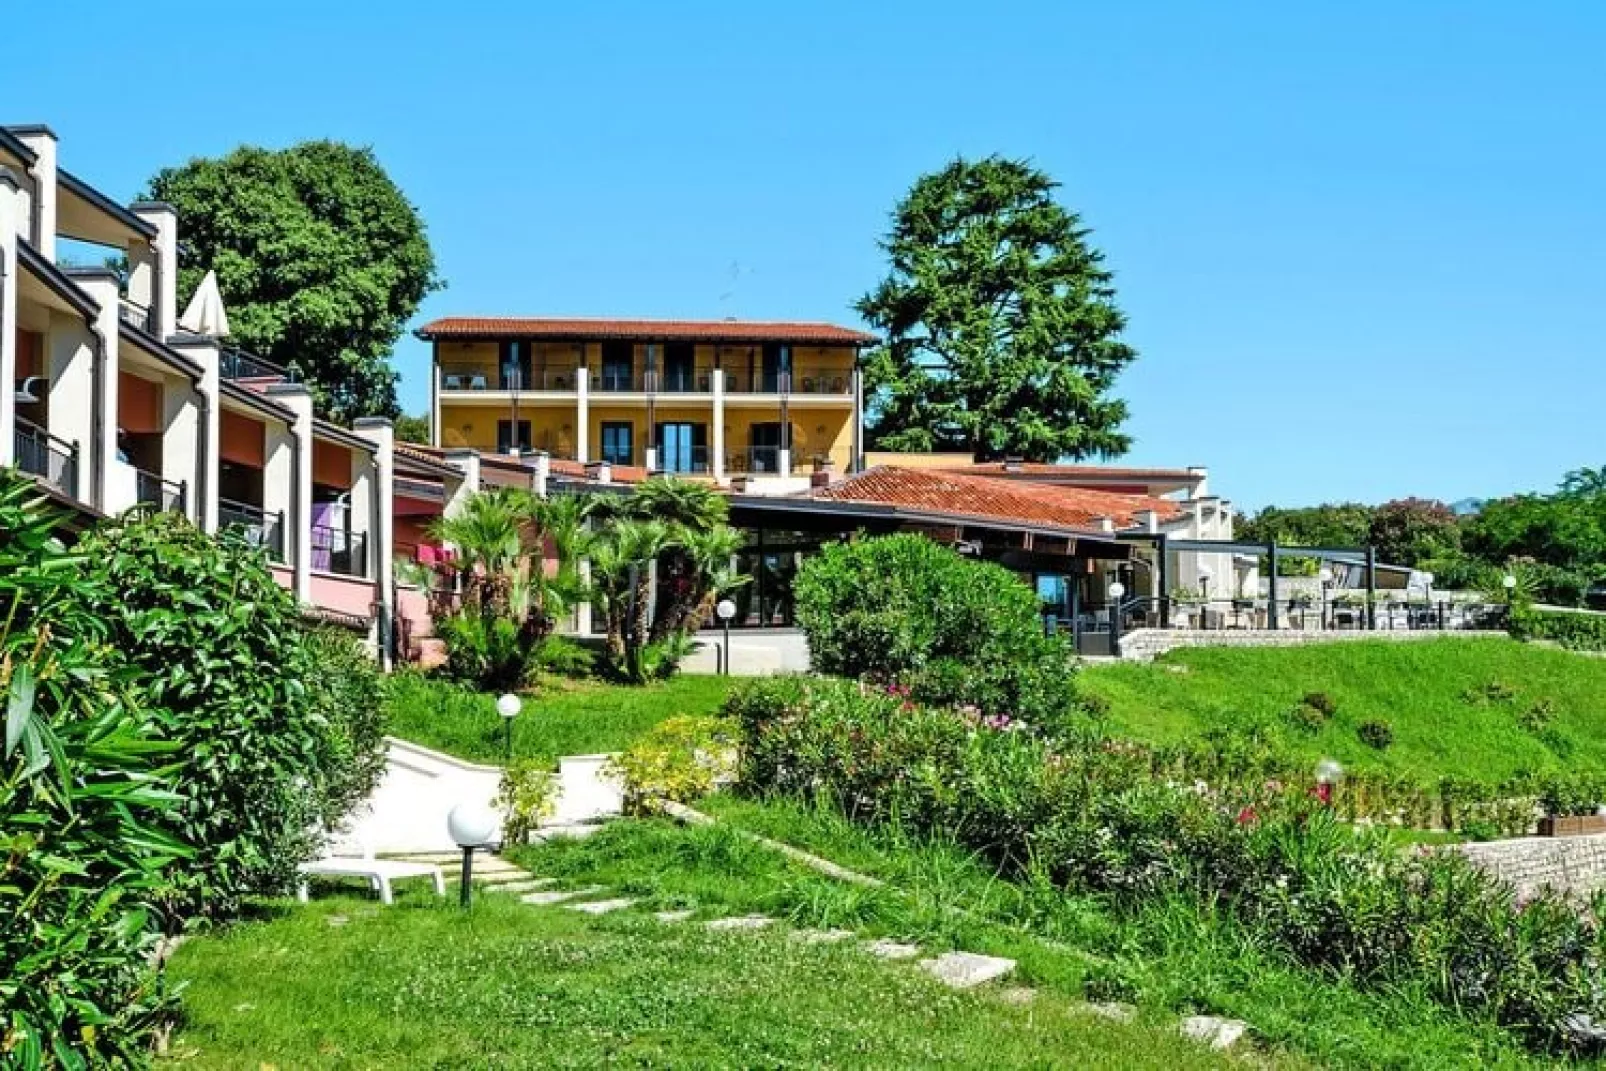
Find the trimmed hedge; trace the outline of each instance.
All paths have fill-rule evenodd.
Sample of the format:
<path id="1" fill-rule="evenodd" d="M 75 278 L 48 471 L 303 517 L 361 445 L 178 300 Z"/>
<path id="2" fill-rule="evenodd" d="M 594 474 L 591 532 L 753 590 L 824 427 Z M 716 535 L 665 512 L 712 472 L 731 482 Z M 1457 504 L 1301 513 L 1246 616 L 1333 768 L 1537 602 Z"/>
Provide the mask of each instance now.
<path id="1" fill-rule="evenodd" d="M 1549 640 L 1571 650 L 1606 652 L 1606 614 L 1543 610 L 1531 607 L 1519 607 L 1511 614 L 1510 631 L 1514 637 L 1523 640 Z"/>

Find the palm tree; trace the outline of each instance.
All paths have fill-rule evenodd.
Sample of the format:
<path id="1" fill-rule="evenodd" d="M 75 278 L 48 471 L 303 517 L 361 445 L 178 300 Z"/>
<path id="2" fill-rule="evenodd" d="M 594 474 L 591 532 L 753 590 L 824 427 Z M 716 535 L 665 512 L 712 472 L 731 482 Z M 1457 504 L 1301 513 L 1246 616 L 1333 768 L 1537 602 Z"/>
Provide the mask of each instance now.
<path id="1" fill-rule="evenodd" d="M 516 489 L 499 488 L 470 495 L 461 513 L 438 519 L 429 529 L 434 537 L 455 547 L 459 556 L 459 568 L 464 579 L 464 602 L 478 605 L 484 611 L 500 617 L 513 612 L 513 587 L 522 563 L 524 551 L 524 529 L 529 513 L 530 494 Z"/>
<path id="2" fill-rule="evenodd" d="M 647 641 L 649 583 L 652 569 L 659 555 L 674 544 L 670 525 L 654 520 L 618 519 L 595 531 L 589 543 L 592 578 L 591 589 L 595 603 L 600 603 L 606 628 L 605 652 L 609 661 L 629 680 L 640 682 L 640 649 Z"/>
<path id="3" fill-rule="evenodd" d="M 665 477 L 658 477 L 642 482 L 630 503 L 635 516 L 656 518 L 671 524 L 678 524 L 692 531 L 707 531 L 724 524 L 728 516 L 727 500 L 705 484 Z"/>
<path id="4" fill-rule="evenodd" d="M 732 558 L 745 542 L 744 534 L 726 525 L 720 524 L 705 531 L 682 531 L 677 549 L 665 555 L 658 592 L 658 609 L 652 628 L 651 640 L 658 643 L 670 635 L 695 630 L 707 620 L 719 595 L 746 581 L 732 566 Z"/>

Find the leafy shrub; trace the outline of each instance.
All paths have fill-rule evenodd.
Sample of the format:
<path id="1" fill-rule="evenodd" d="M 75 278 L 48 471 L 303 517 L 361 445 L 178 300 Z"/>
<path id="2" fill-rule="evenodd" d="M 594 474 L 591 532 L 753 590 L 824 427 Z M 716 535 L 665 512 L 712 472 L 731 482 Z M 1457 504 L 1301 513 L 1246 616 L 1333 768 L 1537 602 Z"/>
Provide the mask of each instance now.
<path id="1" fill-rule="evenodd" d="M 1540 734 L 1552 726 L 1556 717 L 1555 703 L 1548 699 L 1539 699 L 1518 716 L 1519 724 L 1528 732 Z"/>
<path id="2" fill-rule="evenodd" d="M 1352 828 L 1298 786 L 1271 782 L 1233 788 L 1184 784 L 1152 772 L 1144 750 L 1119 741 L 1061 742 L 1030 733 L 991 730 L 960 712 L 921 707 L 897 692 L 841 681 L 794 678 L 753 682 L 733 694 L 727 708 L 743 728 L 742 785 L 752 792 L 780 792 L 833 803 L 857 818 L 954 840 L 1015 878 L 1045 879 L 1074 890 L 1101 893 L 1128 907 L 1180 895 L 1231 913 L 1262 939 L 1306 964 L 1338 972 L 1360 985 L 1421 990 L 1452 1008 L 1506 1025 L 1537 1046 L 1576 1053 L 1599 1047 L 1590 1024 L 1606 1021 L 1606 995 L 1597 984 L 1601 935 L 1599 919 L 1546 892 L 1520 905 L 1511 890 L 1453 852 L 1404 854 L 1381 831 Z"/>
<path id="3" fill-rule="evenodd" d="M 142 1064 L 150 1032 L 173 1012 L 174 997 L 145 964 L 157 932 L 148 923 L 148 907 L 164 881 L 164 872 L 185 850 L 167 831 L 176 802 L 163 767 L 171 750 L 143 740 L 145 714 L 128 702 L 128 683 L 116 652 L 104 644 L 105 625 L 82 607 L 97 600 L 83 558 L 66 553 L 51 536 L 53 516 L 36 501 L 32 485 L 0 470 L 0 708 L 6 712 L 0 775 L 0 1063 L 19 1067 Z"/>
<path id="4" fill-rule="evenodd" d="M 727 718 L 702 716 L 671 717 L 655 726 L 610 763 L 610 772 L 625 782 L 627 808 L 638 813 L 656 800 L 688 803 L 709 793 L 721 781 L 735 774 L 736 726 Z"/>
<path id="5" fill-rule="evenodd" d="M 1517 639 L 1550 641 L 1572 650 L 1606 652 L 1606 615 L 1596 613 L 1549 611 L 1519 606 L 1511 614 L 1510 631 Z"/>
<path id="6" fill-rule="evenodd" d="M 1327 692 L 1308 692 L 1302 699 L 1303 705 L 1307 706 L 1318 712 L 1325 718 L 1330 718 L 1336 715 L 1338 709 L 1337 702 Z"/>
<path id="7" fill-rule="evenodd" d="M 908 534 L 829 545 L 802 566 L 795 582 L 797 617 L 807 635 L 814 669 L 826 674 L 908 683 L 916 700 L 937 704 L 965 704 L 1046 724 L 1062 718 L 1075 707 L 1071 654 L 1061 638 L 1044 634 L 1037 595 L 1008 570 L 992 564 L 969 561 L 921 536 Z"/>
<path id="8" fill-rule="evenodd" d="M 1370 719 L 1361 723 L 1357 728 L 1357 734 L 1360 740 L 1368 746 L 1380 751 L 1385 750 L 1393 743 L 1394 733 L 1391 724 L 1385 720 L 1379 719 Z"/>
<path id="9" fill-rule="evenodd" d="M 260 553 L 232 535 L 213 540 L 175 514 L 125 518 L 93 531 L 81 544 L 94 584 L 80 608 L 104 621 L 108 640 L 128 662 L 135 698 L 152 712 L 150 736 L 176 748 L 175 784 L 184 797 L 176 813 L 177 833 L 195 852 L 187 866 L 171 871 L 166 903 L 179 915 L 225 916 L 236 912 L 247 894 L 284 892 L 293 887 L 296 867 L 319 851 L 335 817 L 373 776 L 379 744 L 378 680 L 358 668 L 351 649 L 309 639 L 292 595 L 276 582 Z"/>
<path id="10" fill-rule="evenodd" d="M 530 664 L 541 672 L 567 677 L 578 678 L 589 676 L 595 669 L 595 656 L 592 651 L 573 639 L 565 636 L 551 635 L 542 640 L 533 653 Z"/>
<path id="11" fill-rule="evenodd" d="M 1329 716 L 1318 708 L 1307 703 L 1302 702 L 1294 707 L 1289 713 L 1289 719 L 1296 728 L 1304 732 L 1312 734 L 1318 733 L 1326 726 Z"/>
<path id="12" fill-rule="evenodd" d="M 1594 815 L 1606 802 L 1606 776 L 1595 772 L 1574 770 L 1551 775 L 1544 779 L 1539 794 L 1539 801 L 1546 814 L 1552 816 L 1573 816 Z"/>
<path id="13" fill-rule="evenodd" d="M 1490 681 L 1484 685 L 1466 690 L 1462 695 L 1464 701 L 1472 705 L 1506 703 L 1516 698 L 1516 690 L 1502 681 Z"/>
<path id="14" fill-rule="evenodd" d="M 331 628 L 312 628 L 305 635 L 306 662 L 302 677 L 308 692 L 310 722 L 320 730 L 314 733 L 316 756 L 312 765 L 303 772 L 320 829 L 335 831 L 378 786 L 387 765 L 384 740 L 388 727 L 383 674 L 363 643 L 350 632 Z"/>
<path id="15" fill-rule="evenodd" d="M 504 813 L 503 839 L 506 844 L 525 844 L 542 821 L 554 812 L 559 789 L 558 776 L 546 765 L 538 761 L 519 760 L 503 771 L 494 805 Z"/>
<path id="16" fill-rule="evenodd" d="M 518 689 L 529 676 L 532 658 L 531 640 L 519 623 L 509 618 L 470 612 L 460 612 L 439 619 L 435 625 L 436 632 L 446 645 L 447 657 L 442 669 L 446 676 L 484 691 L 502 692 Z"/>

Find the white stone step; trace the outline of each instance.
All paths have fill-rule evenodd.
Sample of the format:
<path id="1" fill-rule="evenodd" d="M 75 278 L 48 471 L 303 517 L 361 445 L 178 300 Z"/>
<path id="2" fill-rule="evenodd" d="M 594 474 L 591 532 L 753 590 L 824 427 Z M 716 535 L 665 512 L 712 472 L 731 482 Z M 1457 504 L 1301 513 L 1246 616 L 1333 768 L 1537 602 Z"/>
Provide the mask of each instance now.
<path id="1" fill-rule="evenodd" d="M 863 950 L 870 954 L 879 958 L 891 960 L 901 960 L 913 958 L 919 954 L 920 950 L 918 946 L 883 938 L 869 941 L 862 946 Z"/>
<path id="2" fill-rule="evenodd" d="M 565 905 L 569 909 L 595 915 L 600 915 L 627 908 L 636 903 L 635 899 L 623 898 L 612 899 L 579 903 L 569 903 Z"/>
<path id="3" fill-rule="evenodd" d="M 545 906 L 563 903 L 567 901 L 597 894 L 605 890 L 599 886 L 584 888 L 585 889 L 544 891 L 525 894 L 520 897 L 521 902 L 537 906 Z"/>
<path id="4" fill-rule="evenodd" d="M 549 878 L 542 878 L 488 885 L 482 891 L 486 892 L 506 894 L 521 894 L 547 888 L 555 884 L 555 879 Z"/>
<path id="5" fill-rule="evenodd" d="M 1216 1050 L 1225 1050 L 1234 1046 L 1248 1032 L 1249 1024 L 1240 1020 L 1201 1015 L 1188 1017 L 1182 1020 L 1179 1029 L 1184 1036 L 1203 1043 Z"/>
<path id="6" fill-rule="evenodd" d="M 705 923 L 706 928 L 717 931 L 727 931 L 742 930 L 747 931 L 761 929 L 773 925 L 776 920 L 767 916 L 751 915 L 747 916 L 716 919 Z"/>
<path id="7" fill-rule="evenodd" d="M 654 918 L 658 921 L 664 923 L 677 923 L 685 921 L 691 918 L 694 913 L 691 909 L 682 909 L 680 910 L 667 910 L 654 913 Z"/>
<path id="8" fill-rule="evenodd" d="M 832 929 L 826 930 L 805 928 L 793 931 L 787 936 L 796 941 L 806 944 L 822 944 L 842 942 L 855 936 L 853 932 L 845 929 Z"/>
<path id="9" fill-rule="evenodd" d="M 921 966 L 945 984 L 955 989 L 969 989 L 1008 975 L 1014 971 L 1017 962 L 1010 959 L 960 951 L 947 953 L 921 962 Z"/>

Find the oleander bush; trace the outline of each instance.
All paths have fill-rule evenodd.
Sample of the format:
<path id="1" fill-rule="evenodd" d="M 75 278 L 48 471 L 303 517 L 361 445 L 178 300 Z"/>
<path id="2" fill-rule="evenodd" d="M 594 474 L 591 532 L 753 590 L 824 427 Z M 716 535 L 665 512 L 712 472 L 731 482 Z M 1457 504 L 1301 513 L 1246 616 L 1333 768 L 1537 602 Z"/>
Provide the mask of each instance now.
<path id="1" fill-rule="evenodd" d="M 750 791 L 782 793 L 835 804 L 857 819 L 953 839 L 1015 879 L 1050 880 L 1070 890 L 1104 894 L 1128 908 L 1179 895 L 1226 910 L 1249 925 L 1258 940 L 1312 967 L 1340 972 L 1364 985 L 1417 987 L 1450 1007 L 1505 1025 L 1537 1048 L 1595 1054 L 1606 1039 L 1606 995 L 1596 981 L 1602 968 L 1602 931 L 1596 909 L 1543 894 L 1525 902 L 1454 852 L 1404 853 L 1379 829 L 1353 826 L 1306 785 L 1274 781 L 1186 782 L 1156 772 L 1149 748 L 1085 735 L 1067 739 L 961 710 L 920 705 L 898 691 L 851 681 L 793 678 L 752 683 L 733 694 L 727 708 L 743 728 L 742 784 Z"/>
<path id="2" fill-rule="evenodd" d="M 1510 631 L 1515 638 L 1526 640 L 1546 640 L 1573 650 L 1600 652 L 1606 650 L 1606 614 L 1586 612 L 1547 611 L 1519 605 L 1510 614 Z"/>
<path id="3" fill-rule="evenodd" d="M 67 552 L 52 536 L 53 515 L 37 499 L 32 485 L 0 470 L 0 710 L 4 711 L 4 746 L 0 753 L 0 1064 L 9 1067 L 74 1067 L 140 1063 L 152 1030 L 173 1013 L 174 996 L 146 963 L 157 934 L 149 912 L 172 864 L 186 853 L 168 829 L 178 798 L 171 790 L 170 749 L 144 739 L 147 714 L 131 702 L 130 681 L 100 619 L 83 608 L 96 599 L 84 557 Z"/>
<path id="4" fill-rule="evenodd" d="M 280 894 L 292 889 L 298 864 L 316 855 L 345 812 L 373 786 L 382 761 L 382 710 L 378 681 L 349 642 L 310 636 L 291 594 L 275 580 L 261 553 L 233 535 L 211 538 L 175 514 L 128 515 L 92 531 L 80 542 L 89 578 L 80 608 L 103 621 L 106 638 L 129 667 L 133 699 L 150 713 L 149 737 L 176 749 L 176 785 L 183 797 L 175 815 L 177 832 L 194 854 L 185 867 L 172 870 L 164 899 L 172 926 L 189 917 L 228 917 L 252 894 Z"/>
<path id="5" fill-rule="evenodd" d="M 813 667 L 821 673 L 907 685 L 911 696 L 924 703 L 973 705 L 987 714 L 1002 714 L 1044 724 L 1059 722 L 1076 710 L 1072 653 L 1063 638 L 1044 634 L 1038 596 L 1014 574 L 997 565 L 972 561 L 919 535 L 905 534 L 828 545 L 802 565 L 795 582 L 797 617 L 808 638 Z"/>

